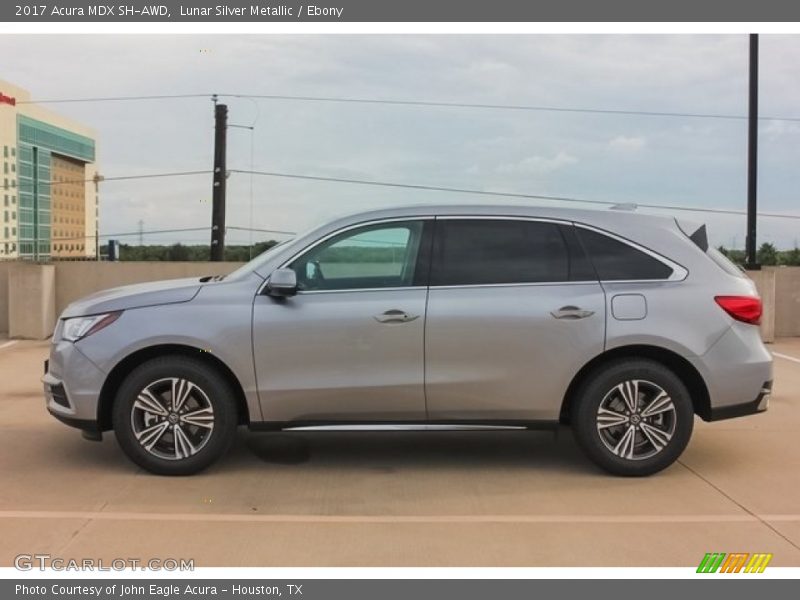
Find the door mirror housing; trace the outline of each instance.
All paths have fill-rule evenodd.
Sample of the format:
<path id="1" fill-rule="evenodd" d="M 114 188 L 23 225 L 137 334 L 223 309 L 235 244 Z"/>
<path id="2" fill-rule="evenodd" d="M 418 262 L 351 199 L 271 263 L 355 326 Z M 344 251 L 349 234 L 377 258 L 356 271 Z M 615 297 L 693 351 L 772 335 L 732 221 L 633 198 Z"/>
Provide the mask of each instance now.
<path id="1" fill-rule="evenodd" d="M 294 270 L 287 268 L 282 268 L 274 271 L 271 275 L 265 289 L 270 296 L 281 297 L 294 296 L 298 290 L 297 276 Z"/>

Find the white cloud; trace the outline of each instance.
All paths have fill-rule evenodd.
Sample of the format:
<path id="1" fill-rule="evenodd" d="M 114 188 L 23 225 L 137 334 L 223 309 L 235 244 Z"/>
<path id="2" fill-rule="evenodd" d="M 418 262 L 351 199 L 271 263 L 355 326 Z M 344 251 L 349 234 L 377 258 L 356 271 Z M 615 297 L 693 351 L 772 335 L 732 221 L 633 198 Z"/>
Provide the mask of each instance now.
<path id="1" fill-rule="evenodd" d="M 767 124 L 760 127 L 760 133 L 764 134 L 771 142 L 781 137 L 790 135 L 794 136 L 800 133 L 800 123 L 792 122 L 772 120 L 767 122 Z"/>
<path id="2" fill-rule="evenodd" d="M 615 151 L 630 152 L 634 152 L 642 150 L 645 147 L 647 142 L 645 137 L 639 136 L 627 136 L 622 135 L 612 138 L 608 143 L 609 148 Z"/>
<path id="3" fill-rule="evenodd" d="M 495 169 L 495 173 L 502 174 L 537 175 L 545 175 L 561 169 L 570 165 L 577 163 L 578 159 L 566 152 L 562 151 L 551 157 L 547 157 L 536 155 L 527 157 L 517 162 L 504 164 L 499 166 Z"/>

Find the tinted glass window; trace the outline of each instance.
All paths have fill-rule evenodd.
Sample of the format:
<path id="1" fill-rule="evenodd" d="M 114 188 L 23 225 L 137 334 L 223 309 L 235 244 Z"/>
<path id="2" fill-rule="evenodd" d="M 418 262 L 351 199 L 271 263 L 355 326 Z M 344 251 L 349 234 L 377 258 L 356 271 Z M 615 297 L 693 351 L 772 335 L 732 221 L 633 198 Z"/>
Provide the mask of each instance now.
<path id="1" fill-rule="evenodd" d="M 418 253 L 423 231 L 423 221 L 408 222 L 396 222 L 367 226 L 345 232 L 326 241 L 313 248 L 289 265 L 297 273 L 298 285 L 301 290 L 333 290 L 413 286 Z"/>
<path id="2" fill-rule="evenodd" d="M 468 285 L 567 281 L 569 276 L 567 248 L 557 224 L 515 220 L 443 219 L 437 221 L 432 278 L 432 285 Z"/>
<path id="3" fill-rule="evenodd" d="M 575 231 L 575 227 L 571 225 L 560 225 L 559 228 L 564 238 L 567 248 L 569 256 L 569 281 L 597 281 L 598 278 L 593 266 L 587 257 L 579 240 Z"/>
<path id="4" fill-rule="evenodd" d="M 639 250 L 606 235 L 578 227 L 576 230 L 587 253 L 595 268 L 600 279 L 608 281 L 619 280 L 659 280 L 669 278 L 674 271 L 662 262 Z"/>

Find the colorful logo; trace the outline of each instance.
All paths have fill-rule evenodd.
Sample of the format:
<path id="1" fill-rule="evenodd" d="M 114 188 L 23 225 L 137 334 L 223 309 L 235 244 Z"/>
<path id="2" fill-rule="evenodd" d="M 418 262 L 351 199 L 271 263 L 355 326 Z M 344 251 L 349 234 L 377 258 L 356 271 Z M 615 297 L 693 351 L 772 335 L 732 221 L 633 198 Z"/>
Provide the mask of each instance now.
<path id="1" fill-rule="evenodd" d="M 728 554 L 724 553 L 706 553 L 699 565 L 696 572 L 701 573 L 763 573 L 774 555 L 770 553 L 732 553 Z"/>

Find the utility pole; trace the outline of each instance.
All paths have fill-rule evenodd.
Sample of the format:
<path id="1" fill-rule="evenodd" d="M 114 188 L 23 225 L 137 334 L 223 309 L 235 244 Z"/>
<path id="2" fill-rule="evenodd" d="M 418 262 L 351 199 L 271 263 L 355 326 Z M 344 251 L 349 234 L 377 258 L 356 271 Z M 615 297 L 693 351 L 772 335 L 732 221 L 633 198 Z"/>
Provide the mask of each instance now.
<path id="1" fill-rule="evenodd" d="M 750 34 L 749 39 L 749 103 L 748 126 L 748 162 L 747 185 L 747 227 L 745 261 L 746 269 L 757 270 L 761 269 L 757 259 L 756 231 L 757 227 L 757 159 L 758 133 L 758 77 L 759 55 L 759 34 Z"/>
<path id="2" fill-rule="evenodd" d="M 138 222 L 138 234 L 139 246 L 143 245 L 144 222 L 141 218 Z"/>
<path id="3" fill-rule="evenodd" d="M 213 181 L 212 202 L 212 222 L 210 256 L 210 261 L 224 261 L 226 197 L 226 150 L 227 116 L 228 109 L 227 105 L 217 103 L 215 98 L 215 135 Z"/>

